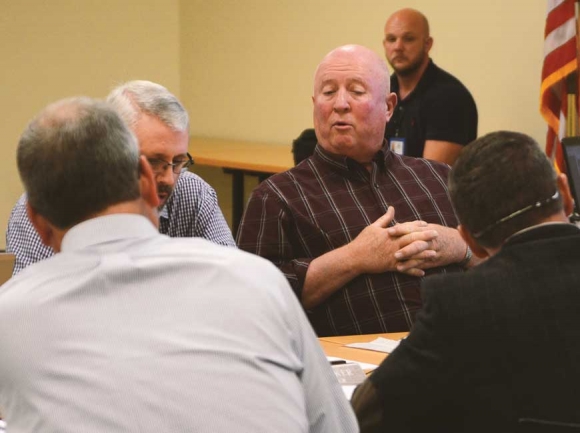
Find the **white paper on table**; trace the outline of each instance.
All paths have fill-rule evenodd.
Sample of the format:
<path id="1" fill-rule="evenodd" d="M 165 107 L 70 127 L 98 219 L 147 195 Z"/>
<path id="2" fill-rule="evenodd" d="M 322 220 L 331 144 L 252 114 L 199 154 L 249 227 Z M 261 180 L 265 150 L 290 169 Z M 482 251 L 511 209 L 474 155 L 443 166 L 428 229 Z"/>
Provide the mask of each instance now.
<path id="1" fill-rule="evenodd" d="M 400 341 L 388 339 L 382 337 L 378 337 L 378 338 L 370 342 L 366 342 L 356 343 L 347 344 L 346 347 L 349 347 L 363 349 L 377 351 L 386 353 L 390 353 L 399 345 Z"/>
<path id="2" fill-rule="evenodd" d="M 378 365 L 355 361 L 337 357 L 327 356 L 328 361 L 343 360 L 349 363 L 354 363 L 359 364 L 361 368 L 365 371 L 374 370 Z M 341 385 L 342 389 L 347 399 L 350 400 L 355 389 L 357 385 Z"/>
<path id="3" fill-rule="evenodd" d="M 351 400 L 353 394 L 355 389 L 356 389 L 357 385 L 342 385 L 342 389 L 345 396 L 348 400 Z"/>

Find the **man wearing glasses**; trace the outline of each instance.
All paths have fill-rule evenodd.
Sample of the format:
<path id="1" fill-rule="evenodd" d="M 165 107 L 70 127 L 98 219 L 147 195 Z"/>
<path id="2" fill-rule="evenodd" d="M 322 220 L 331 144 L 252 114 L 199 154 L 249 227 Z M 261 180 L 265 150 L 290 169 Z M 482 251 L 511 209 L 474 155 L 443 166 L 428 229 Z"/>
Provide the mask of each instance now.
<path id="1" fill-rule="evenodd" d="M 160 203 L 160 217 L 159 232 L 174 237 L 201 237 L 221 245 L 236 246 L 231 233 L 219 207 L 216 193 L 213 188 L 197 175 L 186 170 L 194 163 L 188 152 L 189 118 L 187 112 L 177 98 L 161 85 L 147 81 L 130 81 L 115 88 L 106 99 L 118 112 L 138 138 L 141 154 L 147 158 L 154 171 Z M 6 236 L 7 250 L 16 256 L 14 275 L 30 264 L 54 255 L 54 251 L 43 244 L 26 214 L 26 196 L 22 195 L 11 213 Z"/>

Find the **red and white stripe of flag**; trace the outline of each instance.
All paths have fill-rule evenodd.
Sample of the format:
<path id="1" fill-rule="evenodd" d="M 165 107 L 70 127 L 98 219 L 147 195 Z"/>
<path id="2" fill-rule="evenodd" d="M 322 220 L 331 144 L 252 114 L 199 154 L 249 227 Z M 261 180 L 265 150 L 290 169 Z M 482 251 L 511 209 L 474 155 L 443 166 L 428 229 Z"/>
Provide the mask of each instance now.
<path id="1" fill-rule="evenodd" d="M 548 126 L 546 153 L 555 163 L 559 170 L 564 171 L 564 163 L 560 141 L 566 134 L 567 100 L 566 76 L 578 69 L 576 46 L 577 30 L 575 8 L 575 0 L 548 0 L 547 16 L 545 29 L 544 56 L 544 61 L 540 94 L 540 111 Z"/>

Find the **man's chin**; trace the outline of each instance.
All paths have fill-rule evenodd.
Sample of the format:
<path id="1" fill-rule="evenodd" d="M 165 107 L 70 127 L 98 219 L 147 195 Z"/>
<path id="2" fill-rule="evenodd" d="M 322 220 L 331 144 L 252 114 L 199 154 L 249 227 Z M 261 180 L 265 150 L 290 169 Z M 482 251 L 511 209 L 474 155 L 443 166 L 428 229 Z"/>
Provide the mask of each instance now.
<path id="1" fill-rule="evenodd" d="M 422 65 L 422 58 L 413 62 L 402 62 L 396 63 L 391 65 L 396 74 L 402 77 L 411 76 L 418 72 Z"/>
<path id="2" fill-rule="evenodd" d="M 169 197 L 163 196 L 165 197 L 158 197 L 160 201 L 160 203 L 158 207 L 156 208 L 160 211 L 164 208 L 167 202 L 168 198 Z"/>
<path id="3" fill-rule="evenodd" d="M 393 69 L 397 75 L 405 77 L 405 76 L 409 76 L 413 74 L 417 69 L 418 68 L 413 67 L 413 65 L 406 64 L 395 67 L 393 67 Z"/>

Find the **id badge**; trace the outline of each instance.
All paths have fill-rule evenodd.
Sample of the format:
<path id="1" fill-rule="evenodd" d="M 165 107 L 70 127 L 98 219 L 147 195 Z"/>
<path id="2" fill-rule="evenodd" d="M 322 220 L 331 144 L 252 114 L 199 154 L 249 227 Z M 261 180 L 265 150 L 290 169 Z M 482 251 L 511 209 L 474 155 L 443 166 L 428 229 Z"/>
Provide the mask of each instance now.
<path id="1" fill-rule="evenodd" d="M 405 147 L 405 138 L 401 137 L 394 137 L 389 140 L 389 146 L 390 150 L 399 155 L 404 155 Z"/>

